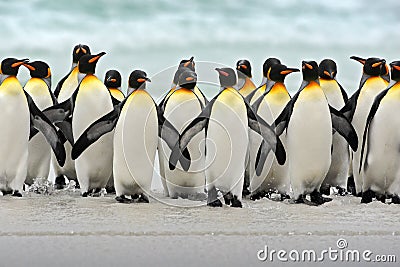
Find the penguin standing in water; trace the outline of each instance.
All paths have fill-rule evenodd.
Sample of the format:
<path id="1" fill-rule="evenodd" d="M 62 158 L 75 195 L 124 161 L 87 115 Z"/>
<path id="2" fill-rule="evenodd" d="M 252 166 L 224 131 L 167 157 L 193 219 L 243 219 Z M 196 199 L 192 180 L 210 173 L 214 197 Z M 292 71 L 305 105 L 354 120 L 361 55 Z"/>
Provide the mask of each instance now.
<path id="1" fill-rule="evenodd" d="M 20 60 L 13 58 L 7 58 L 2 61 L 0 67 L 0 122 L 2 126 L 0 133 L 0 156 L 2 160 L 0 163 L 0 189 L 3 194 L 12 194 L 21 198 L 22 187 L 27 176 L 28 158 L 28 142 L 31 130 L 33 127 L 41 131 L 53 150 L 61 167 L 65 161 L 65 151 L 57 133 L 56 129 L 36 105 L 29 93 L 25 92 L 20 83 L 16 77 L 20 66 L 27 63 L 27 59 Z"/>
<path id="2" fill-rule="evenodd" d="M 56 87 L 54 94 L 57 99 L 58 103 L 64 102 L 70 98 L 78 86 L 78 76 L 79 72 L 78 67 L 78 62 L 80 58 L 84 55 L 90 55 L 90 48 L 86 45 L 78 44 L 73 48 L 72 55 L 72 64 L 71 69 L 68 74 L 63 77 L 59 82 Z M 71 137 L 65 137 L 70 141 L 63 143 L 67 154 L 66 162 L 63 167 L 59 166 L 53 155 L 52 158 L 52 165 L 56 176 L 54 185 L 55 189 L 60 189 L 64 188 L 65 184 L 65 178 L 78 182 L 76 174 L 75 165 L 74 161 L 70 157 L 72 146 L 71 141 L 72 143 Z M 67 120 L 66 122 L 62 122 L 63 125 L 57 125 L 62 126 L 71 127 L 71 121 Z"/>
<path id="3" fill-rule="evenodd" d="M 346 140 L 335 131 L 332 138 L 332 143 L 331 164 L 329 170 L 321 187 L 321 193 L 328 195 L 330 194 L 330 187 L 334 187 L 338 189 L 339 195 L 344 195 L 347 185 L 347 181 L 349 170 L 349 148 Z M 330 59 L 325 59 L 320 62 L 319 69 L 320 85 L 328 101 L 329 105 L 338 110 L 342 108 L 348 100 L 347 94 L 343 88 L 336 79 L 337 71 L 336 63 Z"/>
<path id="4" fill-rule="evenodd" d="M 37 106 L 41 111 L 56 104 L 56 99 L 51 89 L 51 71 L 49 65 L 42 61 L 35 61 L 22 64 L 29 70 L 31 78 L 24 86 L 24 90 L 30 95 Z M 36 178 L 43 178 L 47 180 L 49 174 L 51 155 L 51 148 L 42 133 L 39 133 L 32 137 L 28 145 L 28 164 L 27 175 L 25 183 L 31 186 Z"/>
<path id="5" fill-rule="evenodd" d="M 243 97 L 245 97 L 251 93 L 256 87 L 253 82 L 252 79 L 252 70 L 250 62 L 247 60 L 239 60 L 236 64 L 237 75 L 238 79 L 237 83 L 235 87 Z"/>
<path id="6" fill-rule="evenodd" d="M 391 197 L 393 203 L 400 204 L 399 192 L 400 188 L 399 168 L 400 156 L 399 150 L 400 144 L 400 121 L 399 117 L 395 115 L 400 109 L 400 61 L 395 61 L 390 64 L 391 70 L 392 81 L 387 89 L 383 90 L 375 99 L 369 112 L 362 138 L 361 156 L 360 169 L 353 172 L 361 172 L 363 181 L 362 186 L 362 203 L 367 203 L 371 202 L 374 196 L 385 204 L 386 197 Z"/>
<path id="7" fill-rule="evenodd" d="M 110 70 L 106 72 L 104 82 L 105 86 L 107 87 L 110 92 L 114 106 L 120 103 L 125 97 L 122 91 L 121 90 L 121 85 L 122 81 L 121 74 L 116 70 Z"/>
<path id="8" fill-rule="evenodd" d="M 192 138 L 205 128 L 206 130 L 206 148 L 207 152 L 205 158 L 207 186 L 208 196 L 207 205 L 215 207 L 219 207 L 223 205 L 217 196 L 217 188 L 222 193 L 226 204 L 235 207 L 243 207 L 241 203 L 245 168 L 245 162 L 248 146 L 248 127 L 256 131 L 261 134 L 266 142 L 266 150 L 270 152 L 271 148 L 275 153 L 280 163 L 283 164 L 286 157 L 285 151 L 279 139 L 275 134 L 272 128 L 261 118 L 254 114 L 249 105 L 233 86 L 236 84 L 236 76 L 234 70 L 230 68 L 217 68 L 221 86 L 221 91 L 210 101 L 197 118 L 194 119 L 183 131 L 178 142 L 173 149 L 169 160 L 171 169 L 175 168 L 178 160 L 182 157 L 182 150 L 186 149 Z"/>
<path id="9" fill-rule="evenodd" d="M 204 140 L 206 131 L 202 130 L 195 136 L 187 147 L 191 156 L 194 161 L 191 165 L 189 170 L 183 170 L 182 166 L 173 170 L 165 169 L 165 179 L 170 198 L 176 198 L 180 197 L 195 200 L 200 200 L 205 199 L 205 195 L 204 191 L 205 185 L 205 175 L 204 171 L 205 163 L 205 145 Z M 194 92 L 194 88 L 196 87 L 197 77 L 196 73 L 190 70 L 185 70 L 179 77 L 177 86 L 174 92 L 165 100 L 164 107 L 164 117 L 181 133 L 186 126 L 201 113 L 202 109 L 204 108 L 204 104 Z M 170 149 L 163 144 L 161 153 L 165 155 L 170 155 Z M 168 167 L 168 157 L 167 159 L 163 165 Z"/>
<path id="10" fill-rule="evenodd" d="M 117 194 L 116 201 L 124 203 L 132 203 L 136 198 L 140 202 L 149 202 L 147 195 L 150 190 L 154 168 L 154 162 L 159 136 L 171 147 L 178 141 L 179 133 L 168 120 L 164 119 L 152 97 L 145 90 L 145 82 L 150 80 L 144 71 L 136 70 L 130 74 L 129 81 L 128 96 L 110 112 L 90 125 L 77 140 L 72 150 L 72 159 L 78 158 L 90 146 L 100 141 L 102 136 L 110 132 L 115 128 L 113 154 L 114 152 L 113 169 L 116 193 Z M 187 151 L 182 153 L 190 160 L 190 156 Z M 181 161 L 182 166 L 188 169 L 188 166 Z"/>
<path id="11" fill-rule="evenodd" d="M 304 203 L 312 205 L 319 205 L 332 199 L 323 198 L 319 190 L 322 183 L 329 169 L 331 161 L 332 129 L 336 130 L 340 134 L 348 141 L 353 150 L 357 150 L 358 142 L 356 133 L 349 121 L 337 110 L 329 106 L 324 93 L 319 84 L 318 73 L 318 64 L 314 61 L 302 61 L 303 82 L 299 90 L 288 103 L 275 122 L 277 135 L 280 135 L 286 128 L 288 158 L 289 160 L 289 175 L 294 201 L 298 203 Z M 310 193 L 311 201 L 305 198 Z"/>
<path id="12" fill-rule="evenodd" d="M 357 136 L 361 138 L 366 124 L 367 117 L 376 96 L 387 88 L 387 82 L 381 76 L 382 72 L 382 68 L 386 68 L 384 59 L 374 58 L 363 59 L 358 57 L 352 56 L 351 58 L 363 64 L 363 73 L 358 90 L 353 94 L 341 110 L 341 111 L 352 123 L 357 133 Z M 362 177 L 358 171 L 359 169 L 361 150 L 359 149 L 352 153 L 352 168 L 355 187 L 354 194 L 360 196 L 362 191 Z M 350 177 L 348 183 L 352 184 L 352 180 Z"/>
<path id="13" fill-rule="evenodd" d="M 290 190 L 290 186 L 288 174 L 288 159 L 284 165 L 280 165 L 275 158 L 270 155 L 261 154 L 263 147 L 262 138 L 254 132 L 250 136 L 250 159 L 251 181 L 250 183 L 251 199 L 256 200 L 270 193 L 279 193 L 281 196 L 281 200 L 287 198 Z M 262 96 L 257 99 L 252 106 L 253 110 L 268 123 L 272 124 L 285 107 L 291 98 L 289 93 L 286 88 L 284 80 L 288 74 L 299 71 L 298 69 L 290 68 L 281 64 L 273 64 L 268 72 L 268 81 L 266 85 L 266 89 Z M 286 133 L 281 133 L 280 138 L 286 148 Z M 262 171 L 261 166 L 264 166 Z"/>

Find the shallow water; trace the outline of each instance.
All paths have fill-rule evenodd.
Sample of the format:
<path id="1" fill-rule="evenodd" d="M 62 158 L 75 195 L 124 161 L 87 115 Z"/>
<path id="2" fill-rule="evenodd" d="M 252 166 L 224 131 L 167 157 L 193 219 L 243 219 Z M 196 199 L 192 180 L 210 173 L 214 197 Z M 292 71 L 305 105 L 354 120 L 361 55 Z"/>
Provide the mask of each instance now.
<path id="1" fill-rule="evenodd" d="M 204 206 L 193 208 L 176 207 L 189 201 L 178 199 L 171 202 L 174 206 L 164 204 L 152 198 L 149 204 L 121 204 L 114 201 L 115 194 L 96 198 L 81 198 L 76 190 L 56 191 L 50 195 L 41 195 L 30 193 L 20 199 L 7 196 L 0 198 L 0 257 L 7 262 L 7 266 L 50 266 L 56 263 L 59 266 L 108 266 L 117 264 L 183 266 L 203 266 L 207 264 L 223 266 L 264 265 L 278 264 L 279 262 L 260 262 L 257 258 L 257 252 L 265 246 L 276 249 L 318 249 L 332 247 L 336 248 L 337 238 L 345 238 L 348 243 L 348 248 L 361 250 L 370 249 L 375 253 L 399 255 L 400 247 L 400 237 L 399 206 L 383 204 L 379 202 L 363 205 L 359 204 L 359 199 L 351 196 L 337 197 L 331 202 L 318 207 L 277 202 L 265 199 L 257 201 L 244 200 L 244 207 L 240 209 L 226 207 L 220 208 L 211 208 Z M 153 192 L 158 199 L 165 200 L 160 193 Z M 327 264 L 340 264 L 328 261 Z"/>

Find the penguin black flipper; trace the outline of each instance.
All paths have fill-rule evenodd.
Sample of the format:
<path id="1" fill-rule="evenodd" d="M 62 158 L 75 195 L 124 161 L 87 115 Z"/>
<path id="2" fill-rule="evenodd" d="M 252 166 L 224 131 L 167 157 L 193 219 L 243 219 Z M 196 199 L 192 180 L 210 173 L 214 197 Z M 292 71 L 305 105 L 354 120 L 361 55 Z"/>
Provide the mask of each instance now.
<path id="1" fill-rule="evenodd" d="M 43 112 L 49 120 L 53 123 L 57 122 L 61 122 L 65 120 L 72 115 L 74 109 L 76 97 L 78 93 L 79 89 L 78 91 L 79 85 L 78 87 L 74 92 L 71 97 L 63 102 L 59 103 L 55 105 L 45 109 Z"/>
<path id="2" fill-rule="evenodd" d="M 347 93 L 339 82 L 336 83 L 339 85 L 340 89 L 344 102 L 345 103 L 349 102 L 348 101 L 348 97 Z"/>
<path id="3" fill-rule="evenodd" d="M 259 174 L 260 176 L 262 171 L 266 160 L 269 153 L 270 147 L 269 149 L 266 143 L 263 139 L 258 150 L 255 163 L 256 174 L 259 176 Z M 277 146 L 276 150 L 282 152 L 280 153 L 285 153 L 285 150 L 279 138 L 278 139 Z M 282 165 L 284 164 L 284 160 L 283 163 L 280 163 L 278 164 Z M 285 159 L 286 158 L 286 154 L 284 154 Z M 282 155 L 281 158 L 283 157 Z"/>
<path id="4" fill-rule="evenodd" d="M 42 132 L 43 135 L 51 147 L 55 155 L 60 166 L 64 165 L 66 157 L 66 152 L 55 127 L 50 121 L 40 110 L 36 105 L 31 97 L 28 93 L 24 91 L 28 104 L 30 115 L 31 126 Z"/>
<path id="5" fill-rule="evenodd" d="M 207 132 L 208 125 L 210 116 L 211 115 L 212 107 L 219 94 L 212 99 L 202 111 L 197 118 L 194 119 L 183 131 L 173 148 L 169 160 L 169 166 L 170 170 L 174 170 L 176 167 L 178 161 L 183 155 L 182 151 L 186 149 L 191 139 L 197 134 L 205 128 Z"/>
<path id="6" fill-rule="evenodd" d="M 280 114 L 276 119 L 274 122 L 275 131 L 278 137 L 279 137 L 288 126 L 293 110 L 294 105 L 298 98 L 300 94 L 301 90 L 299 90 L 290 100 Z"/>
<path id="7" fill-rule="evenodd" d="M 270 150 L 273 150 L 279 164 L 282 165 L 286 162 L 286 153 L 282 143 L 279 137 L 275 134 L 274 130 L 266 121 L 256 114 L 254 112 L 251 108 L 249 103 L 245 101 L 247 109 L 248 120 L 248 124 L 251 129 L 261 135 L 266 144 L 262 144 L 259 146 L 264 146 L 264 153 L 268 154 Z"/>
<path id="8" fill-rule="evenodd" d="M 355 111 L 357 103 L 358 98 L 361 91 L 361 89 L 358 89 L 348 100 L 345 105 L 340 111 L 350 122 L 352 121 Z"/>
<path id="9" fill-rule="evenodd" d="M 120 115 L 122 108 L 126 101 L 126 99 L 116 106 L 115 105 L 113 110 L 97 120 L 90 125 L 81 135 L 74 144 L 71 153 L 71 158 L 74 160 L 78 158 L 88 147 L 98 140 L 102 136 L 107 133 L 111 132 L 115 127 Z"/>
<path id="10" fill-rule="evenodd" d="M 177 129 L 164 117 L 159 107 L 155 104 L 157 110 L 158 118 L 158 135 L 161 139 L 165 141 L 169 148 L 172 150 L 176 144 L 179 140 L 179 133 Z M 186 147 L 182 153 L 184 156 L 179 159 L 179 163 L 180 162 L 182 167 L 186 170 L 188 170 L 190 166 L 191 157 L 189 152 L 187 148 Z"/>
<path id="11" fill-rule="evenodd" d="M 330 106 L 329 107 L 331 115 L 332 124 L 332 128 L 337 131 L 340 135 L 344 137 L 354 152 L 355 151 L 356 151 L 358 147 L 358 139 L 357 134 L 354 128 L 349 121 L 341 112 Z"/>
<path id="12" fill-rule="evenodd" d="M 62 86 L 67 78 L 68 78 L 72 71 L 72 69 L 70 72 L 59 81 L 55 89 L 54 94 L 54 95 L 57 99 L 61 90 Z"/>
<path id="13" fill-rule="evenodd" d="M 369 134 L 369 128 L 372 121 L 377 111 L 381 101 L 384 98 L 391 87 L 389 87 L 377 95 L 372 105 L 366 121 L 366 123 L 363 134 L 362 140 L 361 155 L 360 159 L 359 174 L 361 171 L 362 161 L 364 157 L 365 145 L 367 139 L 367 134 Z M 365 156 L 364 167 L 365 171 L 368 167 L 367 160 L 368 156 L 368 150 Z"/>
<path id="14" fill-rule="evenodd" d="M 206 106 L 209 102 L 208 99 L 206 97 L 200 89 L 199 86 L 198 88 L 196 84 L 196 86 L 197 88 L 200 93 L 201 94 L 205 104 Z"/>
<path id="15" fill-rule="evenodd" d="M 72 131 L 72 118 L 70 117 L 65 120 L 60 122 L 56 122 L 55 125 L 61 130 L 59 130 L 61 133 L 69 143 L 73 146 L 74 143 Z"/>

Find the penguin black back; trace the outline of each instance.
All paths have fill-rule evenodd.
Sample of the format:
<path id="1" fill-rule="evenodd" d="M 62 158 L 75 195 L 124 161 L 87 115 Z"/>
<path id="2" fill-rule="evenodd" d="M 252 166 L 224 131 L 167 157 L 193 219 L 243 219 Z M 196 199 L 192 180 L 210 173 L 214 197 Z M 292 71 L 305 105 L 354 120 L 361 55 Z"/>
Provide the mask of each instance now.
<path id="1" fill-rule="evenodd" d="M 116 70 L 110 70 L 106 72 L 104 82 L 107 88 L 117 88 L 121 87 L 122 81 L 121 74 Z"/>
<path id="2" fill-rule="evenodd" d="M 243 74 L 249 78 L 252 78 L 252 70 L 251 65 L 249 61 L 245 59 L 241 60 L 239 60 L 236 65 L 237 71 L 238 71 L 238 75 Z"/>
<path id="3" fill-rule="evenodd" d="M 195 66 L 194 57 L 192 56 L 189 60 L 185 59 L 181 60 L 178 68 L 181 67 L 189 68 L 190 70 L 195 71 Z"/>
<path id="4" fill-rule="evenodd" d="M 329 59 L 325 59 L 321 61 L 319 65 L 319 77 L 324 79 L 331 80 L 335 78 L 337 73 L 337 66 L 335 62 L 333 60 Z"/>
<path id="5" fill-rule="evenodd" d="M 218 68 L 214 69 L 219 73 L 219 78 L 221 87 L 227 88 L 232 87 L 236 84 L 236 76 L 234 70 L 230 68 Z"/>

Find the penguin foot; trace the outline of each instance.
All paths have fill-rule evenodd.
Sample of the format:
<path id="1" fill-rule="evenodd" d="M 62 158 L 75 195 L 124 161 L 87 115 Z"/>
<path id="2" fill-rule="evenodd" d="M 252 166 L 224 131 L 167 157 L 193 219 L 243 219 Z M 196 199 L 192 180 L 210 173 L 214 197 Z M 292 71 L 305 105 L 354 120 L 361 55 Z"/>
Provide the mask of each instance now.
<path id="1" fill-rule="evenodd" d="M 373 191 L 369 189 L 364 192 L 362 192 L 362 196 L 361 203 L 366 203 L 364 204 L 372 202 L 374 195 L 375 195 Z"/>
<path id="2" fill-rule="evenodd" d="M 233 200 L 233 196 L 231 192 L 227 192 L 229 193 L 223 195 L 224 200 L 226 205 L 230 205 L 231 203 L 232 198 Z"/>
<path id="3" fill-rule="evenodd" d="M 88 197 L 89 193 L 88 192 L 84 192 L 80 195 L 83 197 Z"/>
<path id="4" fill-rule="evenodd" d="M 204 193 L 193 193 L 195 194 L 190 194 L 188 195 L 188 199 L 194 201 L 202 201 L 206 199 L 207 199 L 207 195 Z"/>
<path id="5" fill-rule="evenodd" d="M 107 193 L 112 194 L 116 193 L 115 188 L 114 186 L 110 186 L 105 188 Z"/>
<path id="6" fill-rule="evenodd" d="M 3 196 L 12 194 L 14 192 L 11 190 L 2 190 L 2 192 Z"/>
<path id="7" fill-rule="evenodd" d="M 66 187 L 65 179 L 63 175 L 62 175 L 55 177 L 54 189 L 59 190 L 64 189 L 65 185 Z"/>
<path id="8" fill-rule="evenodd" d="M 246 196 L 250 195 L 251 192 L 250 191 L 247 187 L 244 187 L 242 193 L 242 197 L 246 197 Z"/>
<path id="9" fill-rule="evenodd" d="M 329 197 L 330 193 L 330 190 L 331 186 L 329 185 L 324 185 L 326 186 L 321 186 L 320 191 L 321 194 L 328 195 Z"/>
<path id="10" fill-rule="evenodd" d="M 22 197 L 22 195 L 18 190 L 14 190 L 12 194 L 13 197 Z"/>
<path id="11" fill-rule="evenodd" d="M 242 208 L 242 204 L 240 200 L 236 197 L 238 196 L 233 196 L 233 199 L 231 201 L 232 205 L 231 203 L 231 207 Z"/>
<path id="12" fill-rule="evenodd" d="M 297 199 L 290 201 L 290 203 L 295 204 L 304 204 L 306 199 L 304 195 L 300 195 Z"/>
<path id="13" fill-rule="evenodd" d="M 352 195 L 357 196 L 355 185 L 354 176 L 352 175 L 348 177 L 347 186 L 347 191 L 351 193 Z"/>
<path id="14" fill-rule="evenodd" d="M 337 195 L 338 194 L 340 196 L 345 196 L 347 194 L 346 189 L 339 186 L 336 187 L 336 188 L 338 191 Z"/>
<path id="15" fill-rule="evenodd" d="M 138 203 L 149 203 L 149 201 L 148 197 L 144 194 L 142 193 L 138 199 Z"/>
<path id="16" fill-rule="evenodd" d="M 321 205 L 325 203 L 324 198 L 321 193 L 322 192 L 320 192 L 316 190 L 314 191 L 310 194 L 310 196 L 311 202 L 315 203 L 317 205 Z"/>
<path id="17" fill-rule="evenodd" d="M 395 204 L 400 204 L 400 197 L 396 195 L 392 196 L 392 202 L 390 203 Z"/>
<path id="18" fill-rule="evenodd" d="M 286 194 L 280 194 L 281 201 L 284 201 L 286 199 L 290 199 L 290 196 Z"/>
<path id="19" fill-rule="evenodd" d="M 101 195 L 101 188 L 95 188 L 95 190 L 94 188 L 90 194 L 90 196 L 95 197 L 100 197 Z"/>
<path id="20" fill-rule="evenodd" d="M 221 207 L 223 206 L 221 201 L 218 199 L 215 200 L 207 203 L 207 206 L 214 207 Z"/>
<path id="21" fill-rule="evenodd" d="M 133 194 L 135 195 L 131 195 L 132 200 L 138 199 L 139 198 L 139 194 Z"/>
<path id="22" fill-rule="evenodd" d="M 261 192 L 257 192 L 251 195 L 250 196 L 250 200 L 254 200 L 252 201 L 258 200 L 264 197 L 265 195 L 265 193 Z"/>
<path id="23" fill-rule="evenodd" d="M 386 195 L 384 194 L 380 195 L 376 195 L 376 199 L 381 202 L 385 204 L 386 202 Z"/>
<path id="24" fill-rule="evenodd" d="M 115 200 L 119 202 L 119 203 L 123 203 L 128 204 L 133 202 L 133 198 L 132 200 L 127 198 L 123 195 L 115 197 Z"/>

